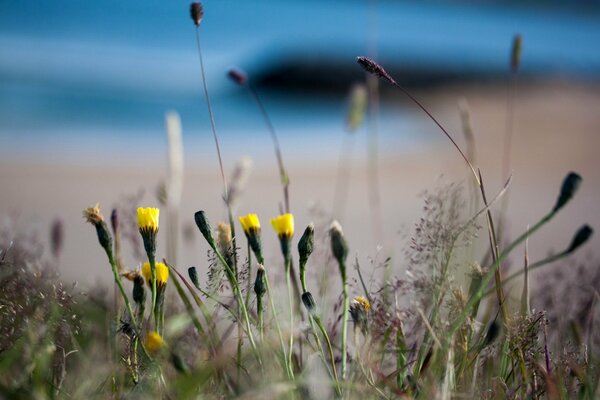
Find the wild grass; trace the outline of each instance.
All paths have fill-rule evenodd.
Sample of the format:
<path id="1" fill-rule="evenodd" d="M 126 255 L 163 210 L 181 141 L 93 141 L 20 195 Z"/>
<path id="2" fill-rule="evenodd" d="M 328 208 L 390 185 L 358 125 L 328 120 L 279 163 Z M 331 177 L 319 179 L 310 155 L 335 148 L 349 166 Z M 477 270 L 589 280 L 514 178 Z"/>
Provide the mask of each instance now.
<path id="1" fill-rule="evenodd" d="M 169 141 L 169 177 L 158 199 L 165 212 L 140 205 L 140 195 L 127 198 L 105 218 L 99 206 L 86 208 L 83 216 L 93 227 L 116 285 L 87 291 L 63 282 L 58 271 L 64 239 L 59 221 L 51 226 L 51 248 L 45 251 L 35 235 L 23 234 L 12 224 L 0 228 L 0 397 L 13 399 L 96 398 L 166 398 L 170 399 L 223 398 L 276 398 L 537 399 L 598 398 L 600 336 L 595 329 L 600 278 L 594 261 L 577 261 L 571 256 L 592 236 L 592 229 L 585 224 L 563 250 L 537 261 L 524 257 L 523 267 L 513 268 L 508 276 L 503 263 L 543 227 L 552 228 L 552 219 L 567 208 L 583 179 L 576 172 L 557 182 L 555 207 L 539 214 L 537 222 L 511 241 L 498 241 L 498 222 L 490 212 L 499 205 L 510 184 L 510 178 L 499 193 L 487 194 L 480 171 L 474 165 L 476 149 L 466 107 L 461 107 L 468 148 L 464 153 L 450 132 L 423 105 L 371 59 L 359 58 L 362 67 L 406 93 L 439 127 L 474 174 L 465 184 L 443 183 L 423 193 L 422 213 L 397 259 L 375 250 L 367 265 L 361 265 L 334 216 L 344 210 L 313 210 L 314 223 L 296 227 L 290 204 L 289 182 L 276 132 L 257 93 L 240 70 L 230 72 L 231 78 L 250 92 L 273 140 L 283 195 L 279 215 L 269 216 L 273 231 L 264 228 L 258 215 L 236 215 L 235 202 L 242 195 L 243 165 L 227 180 L 203 69 L 199 30 L 204 13 L 199 2 L 191 7 L 203 80 L 223 184 L 223 200 L 229 222 L 212 225 L 209 216 L 201 209 L 192 216 L 180 215 L 183 159 L 178 116 L 169 113 L 167 126 Z M 207 272 L 178 264 L 179 218 L 194 222 L 209 246 Z M 531 272 L 557 261 L 567 265 L 543 275 L 545 281 L 535 290 L 525 284 L 519 299 L 509 294 L 510 286 Z M 278 235 L 281 255 L 264 253 L 262 235 Z M 130 252 L 143 268 L 127 272 L 121 261 L 123 252 Z M 167 249 L 157 248 L 156 235 L 167 235 Z M 482 234 L 489 242 L 476 240 Z"/>

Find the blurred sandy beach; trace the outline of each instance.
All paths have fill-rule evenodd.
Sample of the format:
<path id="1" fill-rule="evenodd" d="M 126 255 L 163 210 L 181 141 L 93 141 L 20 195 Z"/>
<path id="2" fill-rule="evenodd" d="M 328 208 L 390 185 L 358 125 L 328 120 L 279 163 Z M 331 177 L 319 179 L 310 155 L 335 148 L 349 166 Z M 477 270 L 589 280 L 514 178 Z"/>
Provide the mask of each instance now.
<path id="1" fill-rule="evenodd" d="M 586 222 L 596 229 L 600 226 L 600 131 L 600 86 L 593 84 L 575 84 L 555 81 L 521 84 L 515 104 L 515 129 L 512 158 L 513 182 L 510 190 L 509 231 L 514 238 L 553 206 L 563 177 L 571 170 L 580 173 L 584 179 L 580 192 L 556 219 L 530 240 L 530 252 L 532 261 L 565 247 L 578 227 Z M 166 157 L 153 156 L 147 161 L 132 148 L 120 152 L 117 156 L 106 155 L 105 162 L 91 149 L 82 149 L 81 159 L 88 151 L 93 162 L 74 163 L 56 156 L 50 160 L 25 154 L 0 160 L 0 225 L 15 226 L 22 232 L 37 231 L 42 243 L 48 243 L 50 223 L 59 217 L 65 225 L 65 244 L 60 268 L 68 278 L 87 285 L 110 280 L 111 274 L 92 227 L 84 223 L 81 213 L 84 208 L 99 202 L 106 217 L 119 199 L 143 189 L 145 193 L 140 205 L 157 207 L 156 186 L 165 175 Z M 413 226 L 420 216 L 422 203 L 419 192 L 439 186 L 441 174 L 445 181 L 466 183 L 469 176 L 466 167 L 445 137 L 409 103 L 399 103 L 393 107 L 413 111 L 420 122 L 414 132 L 405 133 L 419 144 L 408 150 L 389 146 L 381 139 L 380 176 L 384 238 L 381 244 L 373 239 L 366 170 L 366 134 L 364 130 L 357 134 L 348 188 L 346 214 L 342 222 L 349 243 L 363 265 L 378 254 L 378 245 L 384 245 L 381 254 L 393 256 L 394 268 L 399 272 L 405 265 L 402 255 Z M 462 96 L 468 101 L 475 133 L 477 152 L 476 164 L 481 168 L 490 198 L 501 189 L 500 166 L 506 115 L 506 85 L 480 84 L 472 87 L 455 86 L 417 94 L 464 147 L 457 102 Z M 290 191 L 298 238 L 306 224 L 315 219 L 314 208 L 332 212 L 340 141 L 300 143 L 293 137 L 283 135 L 281 142 L 291 181 Z M 226 217 L 220 196 L 222 190 L 216 157 L 196 158 L 185 148 L 186 166 L 182 210 L 182 228 L 194 231 L 193 242 L 181 241 L 180 270 L 195 264 L 203 273 L 207 266 L 205 245 L 193 223 L 193 212 L 205 209 L 214 225 Z M 262 154 L 246 154 L 256 161 L 237 211 L 238 216 L 255 211 L 261 219 L 267 258 L 279 259 L 276 238 L 269 225 L 269 219 L 278 214 L 278 203 L 282 197 L 274 159 L 269 142 L 265 139 Z M 600 238 L 597 234 L 576 257 L 597 256 Z M 127 246 L 125 250 L 127 267 L 134 268 L 142 261 L 134 258 Z M 321 147 L 319 153 L 332 156 L 314 158 L 310 149 Z M 230 172 L 237 160 L 225 158 L 226 169 Z M 159 242 L 158 257 L 164 256 L 164 242 Z M 183 130 L 184 137 L 199 134 Z M 484 230 L 479 235 L 485 240 Z"/>

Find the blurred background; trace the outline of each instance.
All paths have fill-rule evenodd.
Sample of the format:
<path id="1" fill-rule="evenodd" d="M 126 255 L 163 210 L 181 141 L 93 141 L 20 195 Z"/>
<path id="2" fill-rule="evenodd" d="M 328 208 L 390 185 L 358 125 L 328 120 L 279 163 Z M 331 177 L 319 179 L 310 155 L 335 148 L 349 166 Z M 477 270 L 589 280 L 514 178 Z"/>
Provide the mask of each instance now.
<path id="1" fill-rule="evenodd" d="M 367 124 L 354 133 L 356 144 L 345 148 L 348 94 L 353 83 L 366 81 L 364 73 L 356 63 L 356 55 L 370 55 L 429 106 L 460 143 L 464 144 L 457 102 L 467 100 L 475 129 L 478 160 L 493 194 L 501 188 L 501 149 L 506 128 L 510 78 L 509 57 L 512 39 L 517 33 L 523 36 L 523 50 L 514 105 L 514 135 L 511 168 L 514 174 L 511 209 L 518 224 L 511 224 L 511 231 L 521 232 L 527 223 L 535 223 L 536 210 L 550 207 L 563 176 L 571 169 L 581 171 L 586 183 L 577 212 L 565 217 L 558 232 L 543 238 L 533 254 L 544 254 L 563 245 L 582 222 L 600 220 L 598 159 L 600 116 L 600 1 L 506 2 L 343 0 L 265 1 L 207 0 L 200 32 L 208 82 L 227 171 L 244 155 L 254 159 L 254 171 L 240 212 L 263 211 L 263 224 L 278 211 L 280 193 L 271 140 L 256 106 L 246 92 L 225 77 L 230 67 L 243 68 L 261 97 L 280 136 L 285 160 L 289 165 L 293 204 L 302 224 L 307 224 L 316 204 L 331 212 L 340 154 L 350 153 L 346 224 L 357 231 L 353 240 L 364 254 L 375 255 L 377 244 L 396 246 L 397 238 L 407 236 L 420 211 L 419 191 L 435 186 L 441 173 L 450 181 L 464 181 L 469 178 L 459 157 L 436 128 L 404 95 L 381 83 L 382 101 L 376 124 Z M 0 216 L 26 215 L 26 222 L 39 224 L 42 234 L 53 217 L 65 220 L 72 250 L 65 253 L 65 264 L 76 279 L 88 280 L 97 276 L 76 268 L 96 244 L 90 228 L 80 223 L 80 210 L 98 201 L 108 208 L 124 196 L 144 187 L 147 205 L 155 205 L 154 188 L 164 174 L 166 159 L 165 112 L 175 110 L 181 115 L 186 165 L 185 216 L 202 207 L 221 217 L 219 175 L 200 74 L 194 29 L 187 1 L 129 0 L 26 2 L 0 1 Z M 367 228 L 373 222 L 373 201 L 379 201 L 384 234 L 373 241 Z M 378 187 L 369 182 L 367 148 L 377 153 Z M 201 251 L 192 248 L 184 259 L 190 263 Z M 379 200 L 373 200 L 373 189 L 378 191 Z"/>

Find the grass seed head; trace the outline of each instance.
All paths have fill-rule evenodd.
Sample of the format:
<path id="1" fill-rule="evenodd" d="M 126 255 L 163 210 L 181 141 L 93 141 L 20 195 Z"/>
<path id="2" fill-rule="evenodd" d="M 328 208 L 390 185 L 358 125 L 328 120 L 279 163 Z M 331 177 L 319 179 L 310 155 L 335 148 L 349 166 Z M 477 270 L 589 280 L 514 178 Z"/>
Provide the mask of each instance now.
<path id="1" fill-rule="evenodd" d="M 204 15 L 203 5 L 199 2 L 192 2 L 190 6 L 190 14 L 193 21 L 197 28 L 200 24 Z"/>
<path id="2" fill-rule="evenodd" d="M 231 68 L 228 72 L 227 74 L 230 79 L 235 83 L 241 86 L 244 86 L 247 82 L 247 76 L 245 72 L 239 69 L 235 68 Z"/>
<path id="3" fill-rule="evenodd" d="M 386 80 L 393 84 L 396 84 L 395 80 L 387 73 L 383 67 L 373 60 L 367 57 L 361 56 L 357 57 L 358 64 L 367 72 L 373 74 L 377 75 L 377 76 Z"/>

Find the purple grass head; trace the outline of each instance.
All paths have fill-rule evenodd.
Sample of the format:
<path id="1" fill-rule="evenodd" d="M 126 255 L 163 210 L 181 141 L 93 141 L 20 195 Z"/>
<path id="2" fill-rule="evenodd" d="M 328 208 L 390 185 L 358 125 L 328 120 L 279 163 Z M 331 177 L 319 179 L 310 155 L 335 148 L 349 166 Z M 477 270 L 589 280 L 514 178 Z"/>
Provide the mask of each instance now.
<path id="1" fill-rule="evenodd" d="M 194 22 L 194 24 L 198 27 L 200 24 L 204 15 L 203 5 L 199 2 L 193 2 L 190 7 L 190 11 L 191 17 Z"/>
<path id="2" fill-rule="evenodd" d="M 245 85 L 247 81 L 247 76 L 245 72 L 237 68 L 232 68 L 228 71 L 227 75 L 232 81 L 241 86 Z"/>
<path id="3" fill-rule="evenodd" d="M 387 73 L 383 67 L 373 60 L 367 57 L 359 56 L 357 59 L 358 64 L 367 72 L 378 76 L 388 81 L 393 84 L 396 84 L 395 80 Z"/>

